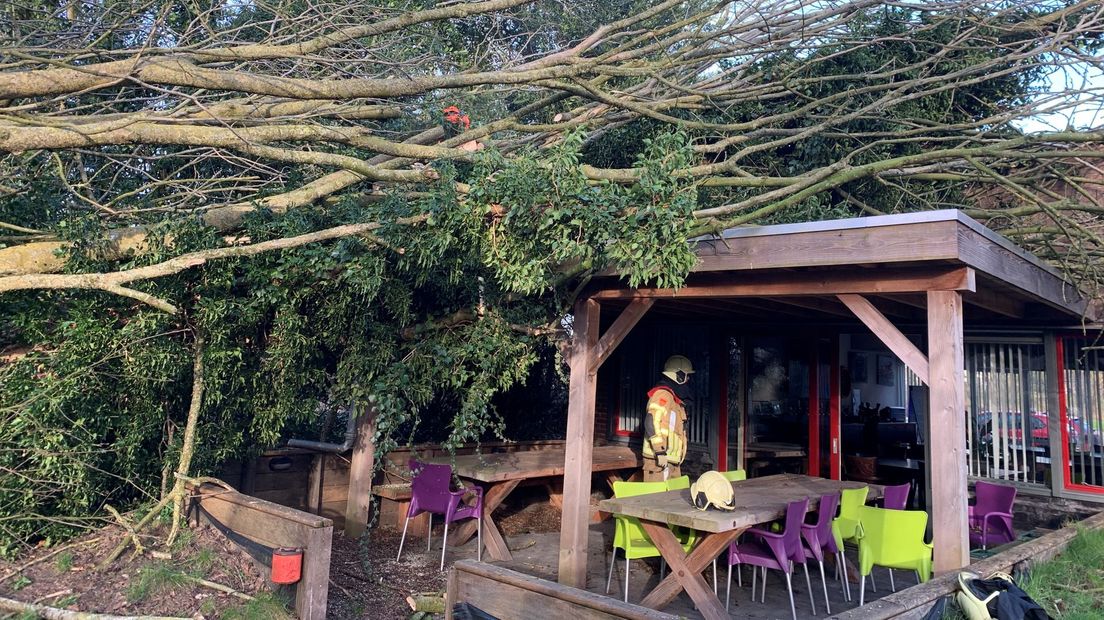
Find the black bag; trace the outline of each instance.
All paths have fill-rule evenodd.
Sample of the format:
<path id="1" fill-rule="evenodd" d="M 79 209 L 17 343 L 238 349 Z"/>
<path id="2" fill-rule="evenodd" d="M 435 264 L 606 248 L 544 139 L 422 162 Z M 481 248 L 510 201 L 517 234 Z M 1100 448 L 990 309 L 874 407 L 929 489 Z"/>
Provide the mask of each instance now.
<path id="1" fill-rule="evenodd" d="M 985 580 L 974 575 L 964 578 L 960 575 L 959 583 L 962 590 L 959 596 L 960 607 L 973 619 L 983 606 L 990 618 L 998 620 L 1052 620 L 1045 610 L 1025 592 L 1015 584 L 1011 577 L 1002 573 L 995 573 Z M 971 613 L 971 606 L 975 613 Z"/>

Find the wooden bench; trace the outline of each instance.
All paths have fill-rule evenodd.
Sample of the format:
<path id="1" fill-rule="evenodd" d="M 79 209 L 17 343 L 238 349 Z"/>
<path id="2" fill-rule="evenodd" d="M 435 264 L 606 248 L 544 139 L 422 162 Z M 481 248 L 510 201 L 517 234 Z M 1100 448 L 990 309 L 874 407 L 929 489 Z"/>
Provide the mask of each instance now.
<path id="1" fill-rule="evenodd" d="M 605 596 L 563 585 L 493 565 L 464 559 L 454 564 L 448 575 L 445 620 L 453 620 L 453 609 L 457 603 L 467 603 L 497 618 L 504 620 L 530 617 L 593 620 L 627 619 L 636 620 L 676 620 L 678 616 L 623 602 L 616 598 Z"/>
<path id="2" fill-rule="evenodd" d="M 295 615 L 302 620 L 322 620 L 326 617 L 333 524 L 330 519 L 290 508 L 210 484 L 204 484 L 197 488 L 193 487 L 188 508 L 189 521 L 194 525 L 208 524 L 220 528 L 225 528 L 234 534 L 271 548 L 288 547 L 303 549 L 301 578 L 295 587 Z"/>

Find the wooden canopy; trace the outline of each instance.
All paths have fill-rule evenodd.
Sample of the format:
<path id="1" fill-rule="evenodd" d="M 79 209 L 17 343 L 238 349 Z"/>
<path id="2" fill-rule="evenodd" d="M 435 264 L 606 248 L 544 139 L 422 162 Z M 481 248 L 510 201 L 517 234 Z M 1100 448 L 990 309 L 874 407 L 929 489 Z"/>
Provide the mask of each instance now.
<path id="1" fill-rule="evenodd" d="M 967 496 L 963 324 L 1001 328 L 1074 326 L 1089 313 L 1085 297 L 1053 268 L 956 210 L 727 230 L 721 237 L 692 240 L 699 259 L 685 285 L 680 289 L 627 288 L 615 273 L 603 274 L 576 303 L 570 380 L 559 574 L 561 583 L 585 588 L 591 459 L 597 370 L 645 313 L 711 321 L 737 321 L 743 324 L 852 324 L 868 328 L 929 386 L 932 504 L 936 572 L 955 570 L 968 564 Z M 925 330 L 929 351 L 922 351 L 900 331 L 904 326 Z M 609 325 L 600 338 L 599 325 Z"/>

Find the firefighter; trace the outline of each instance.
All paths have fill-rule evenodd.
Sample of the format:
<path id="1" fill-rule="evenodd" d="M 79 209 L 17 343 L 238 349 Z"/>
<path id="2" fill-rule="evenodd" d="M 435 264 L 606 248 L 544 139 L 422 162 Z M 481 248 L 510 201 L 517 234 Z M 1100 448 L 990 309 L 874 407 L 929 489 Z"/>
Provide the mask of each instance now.
<path id="1" fill-rule="evenodd" d="M 683 402 L 683 390 L 694 370 L 689 359 L 681 355 L 675 355 L 668 358 L 662 372 L 663 378 L 648 393 L 649 398 L 644 421 L 643 465 L 643 477 L 645 481 L 663 481 L 681 476 L 680 466 L 686 456 L 687 442 L 685 427 L 687 417 Z"/>

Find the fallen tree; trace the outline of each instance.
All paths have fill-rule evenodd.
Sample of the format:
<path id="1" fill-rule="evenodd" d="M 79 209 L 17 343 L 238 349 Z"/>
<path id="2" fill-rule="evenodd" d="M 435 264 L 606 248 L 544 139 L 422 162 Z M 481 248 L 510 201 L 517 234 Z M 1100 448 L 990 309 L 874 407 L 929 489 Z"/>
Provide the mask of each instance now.
<path id="1" fill-rule="evenodd" d="M 329 419 L 348 401 L 373 401 L 380 449 L 417 433 L 420 412 L 433 407 L 453 412 L 446 421 L 454 444 L 505 430 L 492 399 L 521 380 L 571 332 L 562 319 L 579 289 L 599 270 L 616 269 L 632 284 L 678 285 L 694 262 L 685 240 L 733 226 L 958 207 L 1060 265 L 1088 291 L 1100 284 L 1101 132 L 1088 126 L 1026 132 L 1030 120 L 1099 105 L 1099 85 L 1050 86 L 1099 71 L 1104 9 L 1096 2 L 999 4 L 973 0 L 924 3 L 643 1 L 551 3 L 505 0 L 440 3 L 272 3 L 68 2 L 35 1 L 5 8 L 0 85 L 0 341 L 3 351 L 0 433 L 14 448 L 0 455 L 0 471 L 34 472 L 0 484 L 0 551 L 83 524 L 107 502 L 165 504 L 175 479 L 294 432 L 319 432 L 312 420 Z M 191 397 L 199 367 L 206 387 Z"/>

